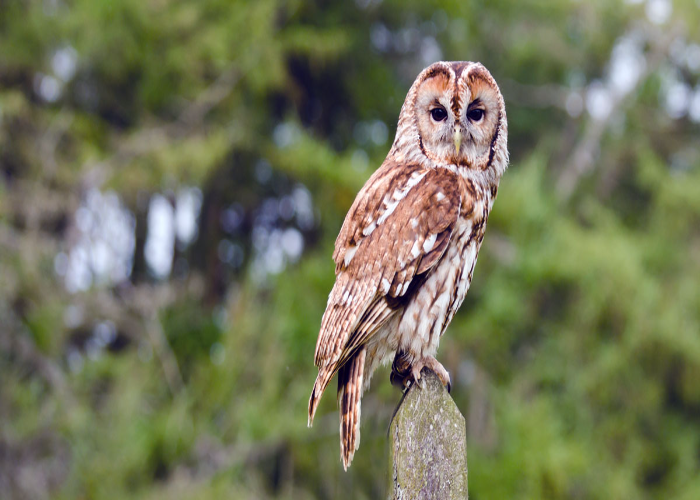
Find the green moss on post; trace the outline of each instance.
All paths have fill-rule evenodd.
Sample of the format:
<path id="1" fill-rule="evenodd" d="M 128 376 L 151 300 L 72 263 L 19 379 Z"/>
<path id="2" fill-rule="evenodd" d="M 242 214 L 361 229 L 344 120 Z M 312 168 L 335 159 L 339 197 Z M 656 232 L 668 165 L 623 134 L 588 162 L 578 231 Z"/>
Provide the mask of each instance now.
<path id="1" fill-rule="evenodd" d="M 466 499 L 468 495 L 467 478 L 467 452 L 465 420 L 452 399 L 436 375 L 428 369 L 423 369 L 420 385 L 415 383 L 408 391 L 399 405 L 390 427 L 390 437 L 392 461 L 391 473 L 390 498 L 396 500 L 440 499 Z"/>

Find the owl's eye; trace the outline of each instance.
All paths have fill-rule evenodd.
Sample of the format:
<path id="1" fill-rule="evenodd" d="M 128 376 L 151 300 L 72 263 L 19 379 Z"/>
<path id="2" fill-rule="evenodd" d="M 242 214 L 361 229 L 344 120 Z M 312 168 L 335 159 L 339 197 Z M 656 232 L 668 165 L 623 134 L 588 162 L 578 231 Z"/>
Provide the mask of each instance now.
<path id="1" fill-rule="evenodd" d="M 470 120 L 476 122 L 480 121 L 483 117 L 484 116 L 484 112 L 483 110 L 478 108 L 473 108 L 475 109 L 470 110 L 467 115 Z"/>
<path id="2" fill-rule="evenodd" d="M 444 107 L 437 107 L 433 108 L 430 112 L 433 119 L 434 120 L 438 122 L 445 120 L 447 117 L 447 113 Z"/>

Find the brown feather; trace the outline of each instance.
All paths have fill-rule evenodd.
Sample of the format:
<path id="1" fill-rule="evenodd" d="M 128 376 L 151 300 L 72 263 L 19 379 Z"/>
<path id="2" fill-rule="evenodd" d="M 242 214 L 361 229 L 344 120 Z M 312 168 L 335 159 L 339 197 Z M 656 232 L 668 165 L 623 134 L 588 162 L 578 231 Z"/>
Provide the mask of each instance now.
<path id="1" fill-rule="evenodd" d="M 366 354 L 366 349 L 362 347 L 340 370 L 338 376 L 338 399 L 340 403 L 340 432 L 341 458 L 345 471 L 351 462 L 355 452 L 359 446 L 360 438 L 360 425 L 361 399 L 363 387 L 363 377 Z"/>
<path id="2" fill-rule="evenodd" d="M 355 243 L 355 254 L 348 263 L 344 262 L 345 253 L 336 250 L 337 264 L 342 264 L 323 319 L 316 349 L 315 363 L 322 370 L 334 374 L 349 354 L 368 341 L 381 325 L 392 315 L 382 310 L 383 306 L 380 299 L 385 296 L 395 298 L 405 294 L 419 269 L 424 274 L 434 267 L 444 252 L 461 209 L 460 184 L 464 182 L 452 172 L 442 169 L 429 170 L 393 168 L 381 177 L 385 186 L 394 188 L 390 193 L 374 192 L 381 200 L 400 192 L 401 196 L 396 202 L 392 212 L 385 216 L 387 209 L 376 211 L 380 215 L 372 216 L 370 225 L 380 222 L 371 232 Z M 351 209 L 335 246 L 345 237 L 347 246 L 364 232 L 358 228 L 368 220 L 365 213 L 354 213 Z M 378 309 L 378 315 L 367 314 L 374 304 Z M 320 390 L 319 396 L 326 389 L 325 385 L 314 387 Z M 382 283 L 389 283 L 388 290 L 382 288 Z M 426 241 L 433 237 L 433 243 L 428 246 Z M 395 177 L 401 178 L 402 183 L 397 183 Z M 362 208 L 367 204 L 355 203 Z M 412 171 L 410 177 L 404 174 Z"/>

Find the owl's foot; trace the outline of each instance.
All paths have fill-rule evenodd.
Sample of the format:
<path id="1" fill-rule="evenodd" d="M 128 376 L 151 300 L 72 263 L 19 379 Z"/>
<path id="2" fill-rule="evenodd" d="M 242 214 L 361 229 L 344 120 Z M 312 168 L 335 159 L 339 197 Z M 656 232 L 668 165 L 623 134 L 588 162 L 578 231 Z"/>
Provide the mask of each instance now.
<path id="1" fill-rule="evenodd" d="M 411 370 L 413 381 L 420 382 L 421 376 L 421 372 L 424 367 L 434 371 L 442 383 L 447 389 L 449 393 L 451 390 L 451 386 L 450 375 L 440 362 L 436 360 L 433 356 L 427 356 L 419 359 L 412 365 Z M 419 382 L 419 386 L 419 387 L 423 387 Z"/>
<path id="2" fill-rule="evenodd" d="M 414 360 L 411 355 L 402 351 L 396 353 L 392 366 L 390 378 L 392 385 L 399 387 L 405 392 L 416 381 L 422 389 L 421 378 L 421 372 L 424 367 L 429 369 L 436 373 L 438 377 L 449 392 L 451 389 L 450 376 L 446 369 L 432 356 L 427 356 Z"/>
<path id="3" fill-rule="evenodd" d="M 390 379 L 392 385 L 400 388 L 404 392 L 410 387 L 413 377 L 411 369 L 412 356 L 406 352 L 402 351 L 397 351 L 392 364 Z"/>

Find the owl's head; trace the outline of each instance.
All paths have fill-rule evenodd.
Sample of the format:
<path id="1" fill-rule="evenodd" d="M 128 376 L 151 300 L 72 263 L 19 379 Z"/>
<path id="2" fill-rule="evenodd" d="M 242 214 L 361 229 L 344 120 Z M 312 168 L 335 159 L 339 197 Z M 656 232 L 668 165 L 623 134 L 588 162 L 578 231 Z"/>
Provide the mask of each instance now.
<path id="1" fill-rule="evenodd" d="M 491 169 L 498 178 L 505 170 L 508 162 L 507 141 L 507 124 L 504 100 L 497 84 L 487 69 L 479 63 L 469 62 L 437 62 L 423 70 L 412 85 L 402 109 L 393 150 L 411 160 L 427 160 L 434 164 L 450 164 L 474 170 L 487 171 Z"/>

